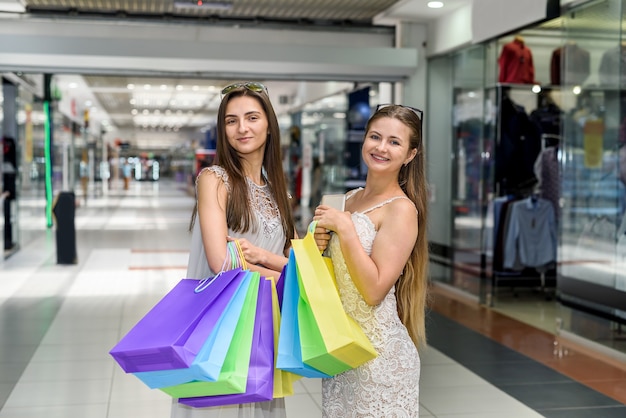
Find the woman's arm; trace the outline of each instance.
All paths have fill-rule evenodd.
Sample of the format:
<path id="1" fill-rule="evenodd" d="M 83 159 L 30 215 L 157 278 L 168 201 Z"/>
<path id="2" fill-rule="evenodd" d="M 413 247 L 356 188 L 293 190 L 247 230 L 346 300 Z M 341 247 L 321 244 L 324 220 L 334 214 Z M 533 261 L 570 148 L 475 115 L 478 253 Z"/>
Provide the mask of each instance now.
<path id="1" fill-rule="evenodd" d="M 248 240 L 244 238 L 237 238 L 238 240 L 244 256 L 249 268 L 255 266 L 261 269 L 280 273 L 282 269 L 287 262 L 287 257 L 279 254 L 275 254 L 262 248 L 255 246 Z M 235 238 L 228 237 L 229 240 L 235 240 Z"/>
<path id="2" fill-rule="evenodd" d="M 222 179 L 213 172 L 205 169 L 199 176 L 197 180 L 197 200 L 198 204 L 196 222 L 199 222 L 206 258 L 209 266 L 214 273 L 221 271 L 223 265 L 227 255 L 227 239 L 228 231 L 226 219 L 226 205 L 228 193 L 225 185 Z"/>
<path id="3" fill-rule="evenodd" d="M 263 267 L 264 266 L 254 265 L 250 265 L 249 263 L 248 268 L 249 270 L 258 272 L 262 275 L 260 276 L 268 277 L 272 277 L 276 279 L 278 279 L 281 273 L 282 269 L 282 267 L 281 266 L 281 271 L 277 271 Z"/>
<path id="4" fill-rule="evenodd" d="M 348 212 L 340 212 L 331 208 L 320 206 L 317 210 L 314 219 L 318 220 L 318 227 L 329 229 L 338 235 L 340 245 L 348 270 L 355 285 L 368 305 L 376 305 L 380 303 L 394 285 L 402 272 L 417 239 L 417 219 L 414 206 L 408 201 L 404 199 L 399 199 L 379 209 L 380 221 L 370 256 L 364 251 L 353 223 Z M 319 242 L 322 234 L 318 234 L 317 238 Z"/>

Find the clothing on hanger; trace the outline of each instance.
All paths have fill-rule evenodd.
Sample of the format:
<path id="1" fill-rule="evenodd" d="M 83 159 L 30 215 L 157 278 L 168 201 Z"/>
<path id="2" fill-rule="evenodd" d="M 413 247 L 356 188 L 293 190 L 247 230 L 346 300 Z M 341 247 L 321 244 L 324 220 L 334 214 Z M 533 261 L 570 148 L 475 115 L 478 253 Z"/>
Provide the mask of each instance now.
<path id="1" fill-rule="evenodd" d="M 557 244 L 557 231 L 555 217 L 552 203 L 537 196 L 531 196 L 512 204 L 509 215 L 510 219 L 506 233 L 504 253 L 504 269 L 521 270 L 526 267 L 541 268 L 556 262 Z"/>

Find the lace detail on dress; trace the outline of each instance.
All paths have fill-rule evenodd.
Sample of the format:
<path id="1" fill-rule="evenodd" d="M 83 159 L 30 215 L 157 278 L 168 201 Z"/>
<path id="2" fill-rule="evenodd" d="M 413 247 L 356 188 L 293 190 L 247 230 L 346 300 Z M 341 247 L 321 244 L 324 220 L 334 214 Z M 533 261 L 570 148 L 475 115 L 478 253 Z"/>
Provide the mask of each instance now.
<path id="1" fill-rule="evenodd" d="M 215 165 L 211 166 L 202 168 L 196 178 L 196 182 L 195 184 L 197 193 L 197 186 L 198 180 L 203 173 L 209 171 L 213 173 L 221 179 L 224 183 L 229 193 L 231 189 L 228 175 L 225 170 L 220 166 L 216 166 Z"/>
<path id="2" fill-rule="evenodd" d="M 269 236 L 276 232 L 277 228 L 282 228 L 282 223 L 278 206 L 271 195 L 267 182 L 264 186 L 259 186 L 250 179 L 246 177 L 248 187 L 249 199 L 250 204 L 253 211 L 258 218 L 264 234 Z M 202 169 L 198 177 L 206 170 L 215 173 L 224 183 L 229 193 L 231 189 L 229 181 L 229 177 L 222 166 L 215 166 L 206 167 Z"/>
<path id="3" fill-rule="evenodd" d="M 420 360 L 415 346 L 409 336 L 408 332 L 398 317 L 394 287 L 379 305 L 371 306 L 367 304 L 356 288 L 349 274 L 337 237 L 333 236 L 329 244 L 329 249 L 343 306 L 346 311 L 362 328 L 379 354 L 377 358 L 355 369 L 347 371 L 332 378 L 323 380 L 323 417 L 370 417 L 375 418 L 386 417 L 417 417 L 419 408 L 419 390 Z M 373 223 L 364 212 L 355 212 L 351 216 L 361 243 L 366 252 L 370 255 L 376 231 Z M 375 207 L 385 205 L 396 198 L 393 198 Z"/>
<path id="4" fill-rule="evenodd" d="M 279 209 L 275 201 L 271 195 L 267 183 L 262 186 L 258 185 L 248 178 L 247 177 L 248 191 L 250 195 L 250 200 L 252 208 L 260 219 L 264 235 L 272 235 L 276 229 L 282 226 Z"/>

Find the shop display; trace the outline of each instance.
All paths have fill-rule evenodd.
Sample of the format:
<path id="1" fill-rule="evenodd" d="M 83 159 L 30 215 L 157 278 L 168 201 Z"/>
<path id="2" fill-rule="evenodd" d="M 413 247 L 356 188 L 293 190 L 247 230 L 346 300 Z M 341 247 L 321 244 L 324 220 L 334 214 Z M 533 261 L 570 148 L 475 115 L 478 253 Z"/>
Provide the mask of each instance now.
<path id="1" fill-rule="evenodd" d="M 499 77 L 498 81 L 502 83 L 508 83 L 531 84 L 535 82 L 535 71 L 532 52 L 527 46 L 523 37 L 518 35 L 510 42 L 503 46 L 498 62 L 499 64 Z"/>
<path id="2" fill-rule="evenodd" d="M 551 56 L 550 71 L 550 79 L 552 85 L 582 85 L 588 78 L 590 74 L 590 52 L 581 47 L 574 41 L 569 41 L 564 45 L 554 49 Z"/>

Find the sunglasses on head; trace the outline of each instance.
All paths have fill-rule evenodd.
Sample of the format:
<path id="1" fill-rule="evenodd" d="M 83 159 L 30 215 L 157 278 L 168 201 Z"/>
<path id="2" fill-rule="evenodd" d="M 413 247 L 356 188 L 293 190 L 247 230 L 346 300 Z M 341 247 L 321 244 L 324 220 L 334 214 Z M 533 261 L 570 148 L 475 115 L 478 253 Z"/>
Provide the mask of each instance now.
<path id="1" fill-rule="evenodd" d="M 248 90 L 258 93 L 265 92 L 265 94 L 268 94 L 268 89 L 264 84 L 257 82 L 247 82 L 243 83 L 236 83 L 229 85 L 225 87 L 221 90 L 221 96 L 223 97 L 234 90 L 240 88 L 245 88 Z"/>
<path id="2" fill-rule="evenodd" d="M 391 106 L 396 106 L 411 110 L 413 112 L 417 115 L 420 121 L 421 122 L 422 122 L 423 112 L 422 110 L 408 106 L 395 104 L 378 104 L 376 108 L 376 112 L 377 112 L 382 109 Z"/>

